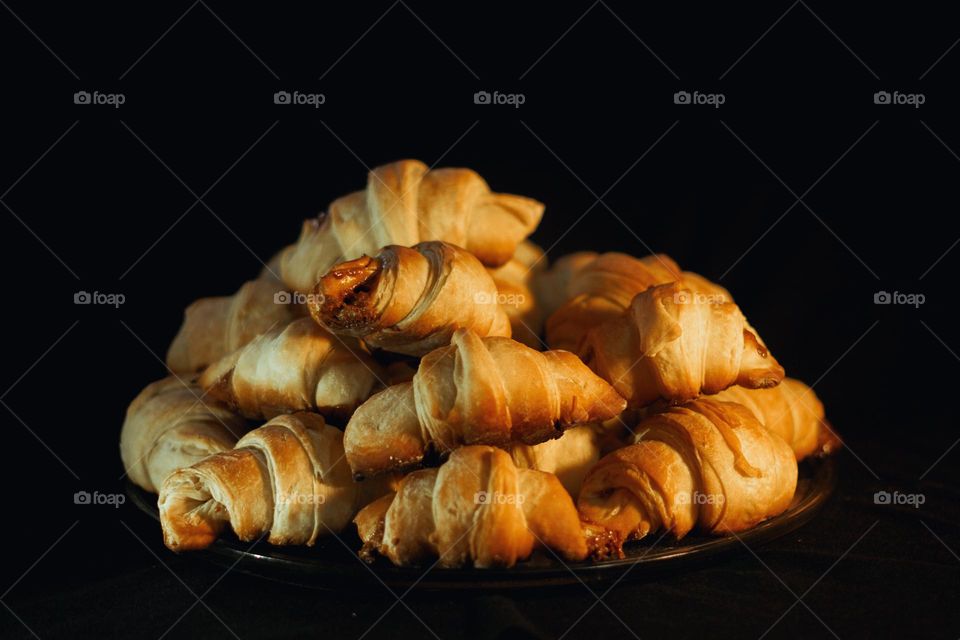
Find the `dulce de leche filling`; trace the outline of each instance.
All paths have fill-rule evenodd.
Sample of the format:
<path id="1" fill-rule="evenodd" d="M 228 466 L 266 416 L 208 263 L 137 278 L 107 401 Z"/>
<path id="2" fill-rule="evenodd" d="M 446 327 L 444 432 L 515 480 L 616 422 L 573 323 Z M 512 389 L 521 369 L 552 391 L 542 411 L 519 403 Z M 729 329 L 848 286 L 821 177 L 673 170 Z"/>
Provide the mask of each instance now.
<path id="1" fill-rule="evenodd" d="M 321 278 L 315 289 L 320 298 L 311 305 L 311 310 L 322 323 L 337 329 L 348 330 L 366 326 L 375 321 L 377 317 L 374 294 L 382 271 L 382 262 L 377 258 L 366 256 L 337 265 Z"/>

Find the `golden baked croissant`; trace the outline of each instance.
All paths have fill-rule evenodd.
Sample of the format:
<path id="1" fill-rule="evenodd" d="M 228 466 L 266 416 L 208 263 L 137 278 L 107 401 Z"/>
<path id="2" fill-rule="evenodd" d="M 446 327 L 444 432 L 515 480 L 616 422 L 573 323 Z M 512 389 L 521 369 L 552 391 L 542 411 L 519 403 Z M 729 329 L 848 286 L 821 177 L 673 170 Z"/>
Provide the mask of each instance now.
<path id="1" fill-rule="evenodd" d="M 570 291 L 571 283 L 580 271 L 598 257 L 598 253 L 591 251 L 580 251 L 561 256 L 547 268 L 538 269 L 534 274 L 532 285 L 538 303 L 541 308 L 544 319 L 548 318 L 573 296 Z"/>
<path id="2" fill-rule="evenodd" d="M 587 546 L 573 502 L 555 476 L 545 472 L 517 468 L 505 451 L 489 446 L 470 446 L 455 450 L 441 467 L 414 471 L 403 478 L 396 494 L 388 494 L 361 510 L 355 519 L 363 546 L 361 555 L 371 561 L 376 551 L 397 565 L 412 566 L 437 558 L 441 567 L 456 567 L 471 564 L 477 568 L 510 567 L 529 556 L 536 547 L 545 546 L 568 560 L 581 560 L 586 556 Z"/>
<path id="3" fill-rule="evenodd" d="M 212 455 L 189 467 L 174 471 L 162 484 L 158 503 L 165 544 L 174 552 L 208 548 L 229 525 L 240 540 L 251 541 L 269 532 L 269 543 L 279 545 L 312 545 L 318 536 L 341 531 L 361 507 L 391 488 L 386 480 L 360 484 L 353 482 L 343 458 L 342 432 L 326 424 L 321 416 L 309 412 L 279 416 L 242 437 L 234 449 Z"/>
<path id="4" fill-rule="evenodd" d="M 672 259 L 665 255 L 657 254 L 638 259 L 622 253 L 605 253 L 599 255 L 592 261 L 573 273 L 567 287 L 568 300 L 548 318 L 546 328 L 547 343 L 552 348 L 562 348 L 575 352 L 584 334 L 591 328 L 620 315 L 636 294 L 654 285 L 675 281 L 681 279 L 681 270 Z"/>
<path id="5" fill-rule="evenodd" d="M 767 389 L 749 389 L 734 385 L 714 397 L 718 400 L 738 403 L 748 408 L 764 426 L 785 440 L 793 449 L 798 461 L 812 455 L 828 454 L 841 447 L 841 442 L 826 420 L 823 405 L 810 387 L 797 379 L 785 378 L 778 386 Z"/>
<path id="6" fill-rule="evenodd" d="M 481 338 L 469 330 L 458 329 L 448 345 L 425 355 L 412 382 L 391 386 L 373 396 L 358 408 L 346 427 L 344 445 L 351 469 L 360 477 L 419 464 L 429 448 L 443 454 L 467 444 L 490 444 L 504 447 L 515 442 L 536 444 L 559 436 L 564 428 L 609 418 L 623 411 L 624 401 L 609 385 L 594 374 L 573 354 L 562 351 L 539 352 L 510 339 L 498 337 Z"/>
<path id="7" fill-rule="evenodd" d="M 567 429 L 560 438 L 550 440 L 534 445 L 515 443 L 511 445 L 507 449 L 517 467 L 542 471 L 554 474 L 572 497 L 577 498 L 583 479 L 590 468 L 596 463 L 600 456 L 600 447 L 598 433 L 593 425 L 583 425 Z"/>
<path id="8" fill-rule="evenodd" d="M 436 348 L 447 345 L 454 330 L 461 327 L 469 328 L 482 336 L 510 336 L 510 321 L 497 299 L 497 287 L 481 263 L 466 250 L 444 242 L 423 242 L 410 248 L 392 245 L 382 248 L 374 258 L 366 256 L 336 265 L 319 280 L 308 305 L 314 319 L 335 333 L 360 338 L 369 346 L 408 355 L 421 356 Z"/>
<path id="9" fill-rule="evenodd" d="M 185 311 L 183 323 L 168 350 L 165 362 L 172 372 L 187 373 L 198 371 L 251 341 L 255 337 L 272 328 L 284 326 L 303 313 L 298 305 L 290 304 L 289 294 L 284 291 L 284 284 L 267 274 L 243 284 L 237 292 L 230 296 L 211 297 L 199 299 L 190 304 Z"/>
<path id="10" fill-rule="evenodd" d="M 138 486 L 155 493 L 166 476 L 175 469 L 188 466 L 210 454 L 229 449 L 247 429 L 245 421 L 229 411 L 227 407 L 212 398 L 204 398 L 202 392 L 191 377 L 183 381 L 173 375 L 152 383 L 144 388 L 129 405 L 121 432 L 120 443 L 121 456 L 127 476 Z"/>
<path id="11" fill-rule="evenodd" d="M 470 169 L 450 168 L 430 170 L 424 163 L 414 160 L 403 160 L 376 168 L 369 174 L 366 190 L 352 193 L 333 202 L 327 214 L 305 222 L 295 249 L 285 256 L 282 263 L 282 278 L 294 291 L 309 292 L 321 275 L 338 262 L 376 253 L 384 245 L 410 246 L 426 240 L 442 240 L 467 249 L 488 266 L 499 266 L 508 261 L 521 241 L 533 231 L 542 217 L 543 205 L 535 200 L 515 195 L 493 193 L 481 177 Z"/>
<path id="12" fill-rule="evenodd" d="M 544 346 L 540 337 L 544 317 L 538 300 L 532 288 L 535 278 L 546 269 L 547 263 L 543 250 L 531 241 L 527 240 L 520 244 L 511 260 L 501 267 L 488 269 L 497 289 L 497 299 L 510 321 L 512 339 L 539 350 Z"/>
<path id="13" fill-rule="evenodd" d="M 362 402 L 367 399 L 383 372 L 369 355 L 349 345 L 350 338 L 339 338 L 317 324 L 308 316 L 260 335 L 243 347 L 208 367 L 200 377 L 199 383 L 211 397 L 222 400 L 247 418 L 270 418 L 279 414 L 312 409 L 327 416 L 344 419 Z"/>
<path id="14" fill-rule="evenodd" d="M 678 404 L 703 394 L 714 394 L 734 384 L 752 388 L 762 388 L 777 385 L 784 376 L 784 371 L 750 328 L 739 308 L 732 302 L 714 302 L 712 298 L 695 293 L 679 282 L 651 287 L 635 297 L 627 310 L 618 317 L 590 330 L 580 349 L 581 356 L 591 369 L 614 386 L 632 408 L 646 406 L 659 399 Z"/>
<path id="15" fill-rule="evenodd" d="M 669 256 L 658 254 L 638 259 L 622 253 L 604 253 L 572 272 L 566 291 L 569 298 L 547 321 L 547 342 L 550 348 L 559 348 L 577 352 L 584 334 L 590 329 L 617 317 L 626 309 L 637 294 L 655 285 L 681 281 L 692 293 L 716 302 L 733 301 L 725 289 L 692 272 L 684 272 Z"/>
<path id="16" fill-rule="evenodd" d="M 714 534 L 743 531 L 786 510 L 794 495 L 797 479 L 797 463 L 791 449 L 783 440 L 764 428 L 747 409 L 738 404 L 701 399 L 646 418 L 639 424 L 638 443 L 617 450 L 601 459 L 585 478 L 578 501 L 581 518 L 608 534 L 598 536 L 598 553 L 619 552 L 623 543 L 666 528 L 679 539 L 695 527 Z"/>

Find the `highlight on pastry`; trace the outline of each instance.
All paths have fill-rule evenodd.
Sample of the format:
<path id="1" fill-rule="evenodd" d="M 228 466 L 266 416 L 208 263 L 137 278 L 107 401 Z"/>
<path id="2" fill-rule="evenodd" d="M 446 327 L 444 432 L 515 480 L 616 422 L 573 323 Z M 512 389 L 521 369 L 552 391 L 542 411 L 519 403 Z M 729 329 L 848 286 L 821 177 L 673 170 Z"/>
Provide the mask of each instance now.
<path id="1" fill-rule="evenodd" d="M 587 554 L 587 545 L 573 501 L 554 475 L 540 471 L 518 468 L 506 452 L 490 446 L 468 446 L 455 450 L 441 467 L 414 471 L 401 480 L 398 489 L 363 508 L 354 519 L 363 545 L 361 556 L 372 561 L 378 553 L 398 566 L 414 566 L 436 561 L 442 567 L 474 566 L 478 568 L 509 567 L 530 556 L 535 548 L 543 547 L 569 561 L 582 560 Z"/>
<path id="2" fill-rule="evenodd" d="M 591 534 L 592 551 L 595 555 L 622 554 L 622 544 L 664 529 L 679 539 L 695 528 L 707 533 L 720 534 L 743 531 L 786 510 L 794 497 L 798 471 L 795 456 L 785 441 L 763 427 L 750 411 L 738 404 L 701 399 L 679 407 L 673 407 L 642 420 L 638 427 L 642 437 L 637 443 L 617 450 L 602 458 L 586 475 L 578 500 L 578 509 Z"/>
<path id="3" fill-rule="evenodd" d="M 420 356 L 447 344 L 456 329 L 467 328 L 482 336 L 511 336 L 510 320 L 498 300 L 497 286 L 478 259 L 465 250 L 445 242 L 424 242 L 411 247 L 385 246 L 374 257 L 366 256 L 336 265 L 318 281 L 308 305 L 314 319 L 336 334 L 361 338 L 368 346 L 407 355 Z"/>
<path id="4" fill-rule="evenodd" d="M 700 394 L 715 394 L 734 384 L 756 389 L 775 386 L 784 378 L 784 371 L 749 326 L 738 306 L 730 301 L 717 302 L 713 297 L 696 293 L 679 282 L 651 287 L 637 296 L 620 316 L 589 331 L 580 349 L 581 356 L 591 369 L 614 386 L 631 407 L 642 407 L 661 400 L 676 404 L 697 398 Z"/>
<path id="5" fill-rule="evenodd" d="M 360 477 L 420 465 L 429 449 L 442 455 L 467 444 L 487 444 L 505 447 L 513 443 L 536 444 L 558 437 L 568 427 L 609 419 L 624 410 L 625 402 L 612 387 L 592 372 L 573 354 L 563 351 L 539 352 L 508 338 L 495 337 L 483 338 L 468 330 L 460 329 L 454 333 L 449 346 L 434 350 L 423 358 L 412 382 L 391 386 L 373 396 L 358 408 L 347 425 L 344 443 L 351 470 Z"/>
<path id="6" fill-rule="evenodd" d="M 193 378 L 182 379 L 175 376 L 169 376 L 146 386 L 129 405 L 120 435 L 120 452 L 126 475 L 133 483 L 155 494 L 163 480 L 174 470 L 188 466 L 212 454 L 232 448 L 240 436 L 247 431 L 246 421 L 232 413 L 224 404 L 212 398 L 205 398 L 202 391 Z"/>
<path id="7" fill-rule="evenodd" d="M 576 498 L 586 474 L 599 458 L 601 449 L 598 431 L 594 425 L 582 425 L 566 429 L 561 437 L 533 445 L 514 443 L 507 450 L 515 464 L 521 468 L 538 470 L 554 474 L 572 497 Z"/>
<path id="8" fill-rule="evenodd" d="M 358 347 L 349 345 L 351 339 L 335 336 L 307 316 L 260 335 L 248 344 L 208 367 L 200 377 L 199 384 L 209 396 L 220 400 L 245 417 L 253 419 L 268 419 L 283 413 L 299 411 L 316 411 L 330 418 L 345 420 L 361 402 L 367 399 L 382 378 L 383 373 L 379 365 Z"/>
<path id="9" fill-rule="evenodd" d="M 234 449 L 212 455 L 167 477 L 162 485 L 158 503 L 165 545 L 175 552 L 207 548 L 230 527 L 240 540 L 249 542 L 265 535 L 272 545 L 312 545 L 318 537 L 344 530 L 359 508 L 391 489 L 389 478 L 361 484 L 354 483 L 343 457 L 342 432 L 326 424 L 321 416 L 308 412 L 277 417 L 242 437 Z"/>
<path id="10" fill-rule="evenodd" d="M 472 253 L 486 266 L 497 267 L 507 262 L 514 253 L 518 244 L 534 230 L 542 217 L 544 206 L 535 200 L 520 196 L 492 192 L 486 182 L 473 170 L 461 168 L 430 169 L 418 160 L 402 160 L 373 169 L 368 177 L 366 189 L 341 197 L 331 204 L 327 214 L 305 221 L 295 247 L 284 256 L 281 266 L 283 280 L 292 290 L 309 293 L 319 278 L 337 263 L 376 253 L 382 247 L 390 245 L 412 246 L 423 241 L 436 240 L 452 243 Z"/>
<path id="11" fill-rule="evenodd" d="M 739 386 L 733 386 L 716 395 L 715 399 L 738 403 L 748 408 L 766 428 L 781 437 L 790 445 L 799 461 L 811 456 L 829 455 L 841 447 L 842 443 L 826 419 L 823 404 L 810 387 L 798 380 L 787 377 L 776 387 L 765 389 L 750 389 Z"/>

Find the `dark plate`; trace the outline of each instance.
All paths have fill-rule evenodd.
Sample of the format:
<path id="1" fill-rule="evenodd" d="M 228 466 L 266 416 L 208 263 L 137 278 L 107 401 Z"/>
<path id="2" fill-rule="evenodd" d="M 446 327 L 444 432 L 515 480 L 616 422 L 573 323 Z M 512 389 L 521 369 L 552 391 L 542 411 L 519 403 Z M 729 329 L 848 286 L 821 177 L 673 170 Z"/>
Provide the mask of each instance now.
<path id="1" fill-rule="evenodd" d="M 629 577 L 643 577 L 664 569 L 672 570 L 732 551 L 744 550 L 744 544 L 753 546 L 790 533 L 811 520 L 830 496 L 836 484 L 837 462 L 834 457 L 801 462 L 797 491 L 791 507 L 784 513 L 734 537 L 715 537 L 691 535 L 679 541 L 656 534 L 625 546 L 626 558 L 596 562 L 564 563 L 548 551 L 539 551 L 531 558 L 510 569 L 490 569 L 398 568 L 382 558 L 370 566 L 354 555 L 361 545 L 355 531 L 345 532 L 337 538 L 323 538 L 313 547 L 277 547 L 262 541 L 254 544 L 244 543 L 231 536 L 226 536 L 204 551 L 190 553 L 241 572 L 279 581 L 319 588 L 337 588 L 381 582 L 391 586 L 436 589 L 496 589 L 566 584 L 591 581 L 616 580 L 629 569 Z M 127 494 L 140 509 L 159 521 L 156 497 L 128 482 Z"/>

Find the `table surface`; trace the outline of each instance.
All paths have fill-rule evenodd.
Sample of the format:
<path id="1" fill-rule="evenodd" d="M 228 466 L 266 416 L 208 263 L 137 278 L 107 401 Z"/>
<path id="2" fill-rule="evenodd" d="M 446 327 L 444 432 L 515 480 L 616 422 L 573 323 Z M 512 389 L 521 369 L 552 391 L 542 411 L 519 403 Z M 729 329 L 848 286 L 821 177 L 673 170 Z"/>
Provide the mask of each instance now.
<path id="1" fill-rule="evenodd" d="M 923 475 L 951 444 L 949 436 L 931 434 L 904 447 L 887 436 L 853 442 L 841 455 L 839 488 L 816 520 L 791 535 L 693 568 L 646 579 L 628 576 L 617 584 L 576 585 L 516 592 L 470 593 L 389 590 L 380 584 L 361 590 L 319 591 L 271 582 L 218 567 L 188 555 L 176 556 L 163 548 L 155 523 L 128 504 L 102 519 L 63 523 L 68 532 L 1 598 L 9 613 L 0 620 L 0 637 L 74 637 L 79 630 L 109 637 L 302 637 L 320 632 L 333 637 L 393 638 L 397 636 L 495 638 L 655 637 L 702 634 L 714 637 L 852 637 L 904 635 L 911 637 L 957 637 L 960 632 L 960 534 L 954 449 Z M 875 504 L 875 491 L 923 494 L 922 506 Z M 27 561 L 14 557 L 9 561 L 19 567 Z M 55 531 L 43 534 L 56 541 Z"/>

